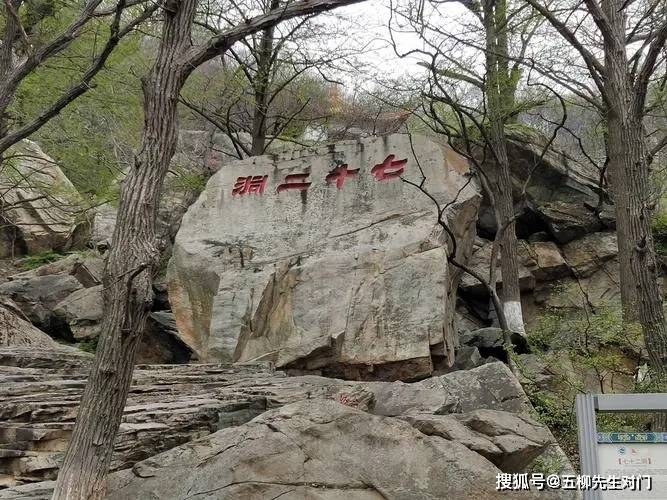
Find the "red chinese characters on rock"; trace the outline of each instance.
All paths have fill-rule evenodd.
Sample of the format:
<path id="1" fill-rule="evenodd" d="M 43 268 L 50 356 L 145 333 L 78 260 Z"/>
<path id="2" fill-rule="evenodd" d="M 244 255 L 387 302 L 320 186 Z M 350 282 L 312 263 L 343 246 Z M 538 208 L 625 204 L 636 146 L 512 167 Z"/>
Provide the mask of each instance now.
<path id="1" fill-rule="evenodd" d="M 398 160 L 394 160 L 395 156 L 394 154 L 386 156 L 388 157 L 380 164 L 374 166 L 371 171 L 372 175 L 379 181 L 383 181 L 392 180 L 400 177 L 404 173 L 408 159 Z"/>
<path id="2" fill-rule="evenodd" d="M 277 192 L 279 193 L 288 190 L 292 190 L 305 191 L 310 187 L 311 183 L 309 182 L 304 182 L 310 174 L 308 173 L 301 174 L 290 174 L 285 177 L 285 182 L 277 187 Z"/>
<path id="3" fill-rule="evenodd" d="M 268 175 L 256 176 L 238 177 L 236 182 L 232 190 L 232 196 L 241 196 L 251 194 L 263 194 L 268 179 Z"/>
<path id="4" fill-rule="evenodd" d="M 407 167 L 407 159 L 395 160 L 395 155 L 391 154 L 386 157 L 382 163 L 376 165 L 371 169 L 371 173 L 377 181 L 387 181 L 399 179 Z M 241 196 L 253 194 L 262 195 L 267 185 L 268 175 L 252 176 L 238 177 L 232 189 L 232 196 Z M 334 184 L 338 190 L 342 190 L 348 178 L 357 178 L 361 169 L 349 169 L 348 164 L 341 164 L 333 169 L 325 178 L 326 184 Z M 279 184 L 276 190 L 277 194 L 288 190 L 307 191 L 312 183 L 307 181 L 310 173 L 303 173 L 286 175 L 283 183 Z"/>
<path id="5" fill-rule="evenodd" d="M 342 189 L 348 177 L 356 177 L 360 169 L 348 170 L 348 164 L 344 164 L 335 168 L 332 172 L 327 175 L 325 180 L 328 184 L 335 183 L 338 190 Z"/>

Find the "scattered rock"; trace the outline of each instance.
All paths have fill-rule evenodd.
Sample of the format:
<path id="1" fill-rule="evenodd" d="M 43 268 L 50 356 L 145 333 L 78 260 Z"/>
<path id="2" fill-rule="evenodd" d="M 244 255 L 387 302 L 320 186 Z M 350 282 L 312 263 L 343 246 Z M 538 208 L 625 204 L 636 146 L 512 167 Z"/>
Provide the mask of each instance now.
<path id="1" fill-rule="evenodd" d="M 100 256 L 87 252 L 73 254 L 35 269 L 10 276 L 8 281 L 0 285 L 0 295 L 10 298 L 33 324 L 53 337 L 73 341 L 75 336 L 82 337 L 89 336 L 90 316 L 101 316 L 100 306 L 101 302 L 95 300 L 95 294 L 88 290 L 100 289 L 104 262 Z"/>
<path id="2" fill-rule="evenodd" d="M 103 314 L 102 285 L 98 285 L 93 287 L 79 289 L 69 295 L 53 308 L 53 313 L 69 326 L 72 335 L 76 341 L 98 337 L 100 332 L 100 324 Z"/>
<path id="3" fill-rule="evenodd" d="M 19 346 L 31 346 L 39 348 L 56 348 L 57 344 L 49 336 L 32 325 L 17 306 L 11 300 L 4 298 L 0 298 L 0 346 L 4 347 Z"/>
<path id="4" fill-rule="evenodd" d="M 464 345 L 456 350 L 455 362 L 452 368 L 454 370 L 467 370 L 478 367 L 486 362 L 485 358 L 482 357 L 477 347 Z"/>
<path id="5" fill-rule="evenodd" d="M 504 334 L 502 329 L 494 327 L 487 327 L 462 334 L 460 340 L 463 345 L 477 347 L 482 356 L 492 356 L 501 360 L 507 360 L 507 356 L 504 339 Z M 516 352 L 526 352 L 527 348 L 527 343 L 525 337 L 519 333 L 511 333 L 510 336 Z"/>
<path id="6" fill-rule="evenodd" d="M 57 338 L 72 339 L 69 329 L 53 312 L 57 304 L 74 292 L 82 288 L 81 283 L 73 276 L 69 274 L 56 274 L 52 275 L 15 276 L 12 280 L 0 285 L 0 294 L 13 300 L 30 321 L 44 331 Z"/>

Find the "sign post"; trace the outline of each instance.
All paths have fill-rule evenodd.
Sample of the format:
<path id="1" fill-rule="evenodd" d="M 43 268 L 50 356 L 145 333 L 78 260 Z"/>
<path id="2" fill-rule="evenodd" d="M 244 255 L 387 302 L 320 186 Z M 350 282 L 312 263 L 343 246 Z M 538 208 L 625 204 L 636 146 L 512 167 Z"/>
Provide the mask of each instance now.
<path id="1" fill-rule="evenodd" d="M 576 409 L 581 469 L 582 476 L 593 478 L 604 478 L 604 488 L 591 488 L 584 491 L 584 500 L 631 499 L 663 499 L 667 497 L 667 433 L 598 433 L 596 425 L 596 412 L 660 412 L 667 411 L 667 394 L 659 393 L 650 394 L 582 394 L 576 396 Z M 619 488 L 610 487 L 610 481 L 614 487 L 616 481 L 620 482 Z M 626 482 L 637 480 L 637 485 L 630 485 Z"/>

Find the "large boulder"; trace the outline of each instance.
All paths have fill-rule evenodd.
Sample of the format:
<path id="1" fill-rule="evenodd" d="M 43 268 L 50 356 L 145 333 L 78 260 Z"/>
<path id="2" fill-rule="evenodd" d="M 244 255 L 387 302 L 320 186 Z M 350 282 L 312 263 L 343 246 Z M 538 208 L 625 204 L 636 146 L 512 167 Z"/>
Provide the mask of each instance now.
<path id="1" fill-rule="evenodd" d="M 84 216 L 85 212 L 83 201 L 78 192 L 53 159 L 49 158 L 34 142 L 25 140 L 10 148 L 0 168 L 0 190 L 2 194 L 2 212 L 0 216 L 3 222 L 0 232 L 0 257 L 4 257 L 55 251 L 60 252 L 84 246 L 88 237 L 89 223 Z"/>
<path id="2" fill-rule="evenodd" d="M 448 149 L 421 137 L 395 135 L 340 143 L 316 150 L 301 150 L 238 161 L 223 168 L 210 179 L 204 192 L 183 218 L 168 269 L 169 296 L 181 337 L 202 360 L 246 361 L 267 359 L 280 367 L 311 370 L 342 377 L 408 379 L 426 376 L 434 370 L 430 347 L 438 344 L 447 364 L 452 364 L 457 337 L 453 323 L 456 289 L 461 274 L 447 268 L 447 251 L 451 250 L 440 227 L 434 203 L 416 187 L 401 180 L 396 173 L 404 167 L 403 178 L 417 184 L 426 176 L 424 187 L 446 210 L 444 215 L 457 239 L 457 257 L 464 262 L 470 251 L 480 195 L 464 161 Z M 275 190 L 290 175 L 309 174 L 302 191 Z M 247 175 L 259 183 L 250 194 L 233 195 L 234 188 L 243 193 Z M 359 169 L 358 173 L 343 180 L 333 174 Z M 379 182 L 384 162 L 388 177 Z M 391 159 L 408 161 L 390 166 Z"/>
<path id="3" fill-rule="evenodd" d="M 375 500 L 388 499 L 466 499 L 491 498 L 498 495 L 495 488 L 497 469 L 491 462 L 458 442 L 423 434 L 400 420 L 375 416 L 335 402 L 310 400 L 296 403 L 266 413 L 238 428 L 224 430 L 136 464 L 133 469 L 110 475 L 108 489 L 108 499 L 147 498 L 184 498 L 249 499 L 286 498 Z M 539 493 L 512 493 L 518 498 L 541 498 Z"/>

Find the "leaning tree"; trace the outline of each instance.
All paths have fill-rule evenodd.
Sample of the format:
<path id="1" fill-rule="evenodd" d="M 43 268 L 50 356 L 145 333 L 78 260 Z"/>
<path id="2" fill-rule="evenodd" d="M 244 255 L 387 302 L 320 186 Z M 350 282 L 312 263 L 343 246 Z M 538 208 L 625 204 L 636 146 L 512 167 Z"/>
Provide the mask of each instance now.
<path id="1" fill-rule="evenodd" d="M 163 22 L 160 42 L 154 66 L 143 81 L 144 103 L 144 128 L 141 146 L 121 186 L 116 225 L 103 279 L 103 318 L 96 356 L 83 393 L 75 426 L 56 485 L 53 498 L 57 500 L 87 500 L 104 498 L 105 481 L 113 451 L 113 446 L 131 383 L 136 352 L 152 302 L 152 278 L 157 270 L 160 251 L 156 234 L 157 209 L 163 183 L 175 150 L 178 129 L 177 112 L 180 92 L 192 72 L 204 63 L 224 53 L 245 37 L 292 18 L 314 14 L 361 1 L 357 0 L 304 0 L 282 3 L 276 9 L 245 20 L 233 27 L 224 29 L 196 44 L 193 23 L 197 9 L 198 0 L 167 0 L 161 7 Z"/>

